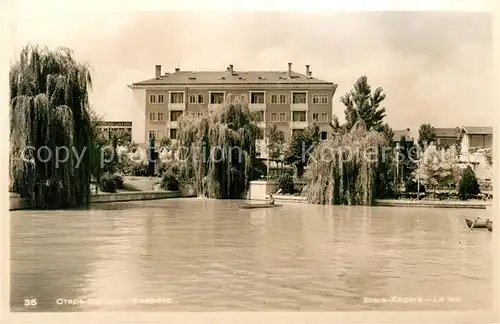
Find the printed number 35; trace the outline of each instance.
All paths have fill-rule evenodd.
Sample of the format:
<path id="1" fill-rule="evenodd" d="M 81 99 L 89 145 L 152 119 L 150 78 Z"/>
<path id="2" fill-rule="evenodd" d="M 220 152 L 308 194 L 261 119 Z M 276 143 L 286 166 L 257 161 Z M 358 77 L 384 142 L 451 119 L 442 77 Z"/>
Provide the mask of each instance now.
<path id="1" fill-rule="evenodd" d="M 36 306 L 37 304 L 37 299 L 24 299 L 24 306 Z"/>

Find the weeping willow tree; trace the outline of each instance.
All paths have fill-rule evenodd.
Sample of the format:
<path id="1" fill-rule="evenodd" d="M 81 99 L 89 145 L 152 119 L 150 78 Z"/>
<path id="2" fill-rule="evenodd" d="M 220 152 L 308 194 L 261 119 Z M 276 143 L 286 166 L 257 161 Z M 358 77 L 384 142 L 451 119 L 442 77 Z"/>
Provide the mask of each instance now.
<path id="1" fill-rule="evenodd" d="M 302 192 L 310 203 L 344 205 L 372 205 L 376 196 L 377 184 L 377 174 L 383 158 L 382 149 L 387 142 L 383 134 L 373 130 L 367 131 L 363 121 L 358 121 L 349 132 L 337 132 L 328 140 L 320 143 L 313 151 L 310 157 L 307 170 L 304 175 L 307 184 Z"/>
<path id="2" fill-rule="evenodd" d="M 198 194 L 217 199 L 226 198 L 239 198 L 248 189 L 248 185 L 252 163 L 256 153 L 255 143 L 259 130 L 256 124 L 256 119 L 249 109 L 246 101 L 239 99 L 231 102 L 227 101 L 201 118 L 184 116 L 180 119 L 179 128 L 179 145 L 182 162 L 180 172 L 184 174 L 191 174 L 196 184 Z"/>
<path id="3" fill-rule="evenodd" d="M 30 202 L 32 208 L 67 208 L 84 206 L 89 202 L 90 182 L 90 169 L 91 155 L 88 151 L 93 131 L 89 113 L 88 92 L 91 86 L 91 78 L 88 66 L 77 62 L 74 58 L 71 49 L 62 49 L 51 51 L 45 47 L 28 45 L 22 50 L 18 61 L 11 66 L 9 78 L 10 92 L 10 173 L 11 189 Z M 77 156 L 84 154 L 79 164 Z M 60 154 L 58 160 L 55 155 L 57 150 Z"/>

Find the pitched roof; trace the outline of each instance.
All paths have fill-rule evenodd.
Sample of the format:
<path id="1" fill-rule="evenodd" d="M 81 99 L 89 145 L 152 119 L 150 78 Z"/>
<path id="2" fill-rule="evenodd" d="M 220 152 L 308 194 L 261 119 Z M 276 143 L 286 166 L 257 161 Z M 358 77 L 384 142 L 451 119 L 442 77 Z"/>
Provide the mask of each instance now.
<path id="1" fill-rule="evenodd" d="M 466 133 L 470 135 L 492 135 L 493 133 L 493 127 L 476 127 L 464 126 L 463 128 Z"/>
<path id="2" fill-rule="evenodd" d="M 394 135 L 393 137 L 393 141 L 398 142 L 400 141 L 403 136 L 405 137 L 405 141 L 409 142 L 410 141 L 414 141 L 414 139 L 409 129 L 405 129 L 407 130 L 395 130 L 393 131 Z"/>
<path id="3" fill-rule="evenodd" d="M 189 84 L 281 84 L 333 84 L 333 82 L 329 82 L 315 78 L 309 77 L 304 74 L 297 73 L 292 71 L 292 78 L 288 78 L 288 72 L 276 71 L 234 71 L 232 74 L 228 71 L 179 71 L 172 73 L 165 73 L 158 79 L 155 78 L 134 83 L 132 85 L 146 85 Z"/>
<path id="4" fill-rule="evenodd" d="M 457 136 L 456 132 L 456 128 L 435 128 L 435 131 L 436 137 L 455 137 Z"/>

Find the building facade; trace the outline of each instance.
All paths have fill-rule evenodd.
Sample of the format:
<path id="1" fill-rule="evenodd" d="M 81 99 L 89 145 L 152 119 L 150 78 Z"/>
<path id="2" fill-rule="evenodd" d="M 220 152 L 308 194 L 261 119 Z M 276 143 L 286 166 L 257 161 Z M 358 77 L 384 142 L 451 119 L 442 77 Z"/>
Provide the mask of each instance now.
<path id="1" fill-rule="evenodd" d="M 436 139 L 436 143 L 435 144 L 438 148 L 442 148 L 446 149 L 456 144 L 460 137 L 460 131 L 461 131 L 459 127 L 455 127 L 457 128 L 435 128 Z"/>
<path id="2" fill-rule="evenodd" d="M 263 131 L 268 123 L 276 123 L 285 134 L 288 141 L 294 132 L 302 130 L 309 124 L 316 123 L 320 128 L 322 138 L 326 139 L 330 132 L 330 123 L 332 116 L 332 100 L 338 84 L 313 78 L 307 64 L 303 74 L 294 72 L 290 62 L 285 72 L 267 71 L 236 71 L 232 64 L 223 71 L 216 72 L 208 71 L 181 71 L 178 67 L 171 73 L 162 73 L 160 64 L 155 66 L 155 78 L 128 85 L 134 94 L 134 120 L 138 120 L 138 125 L 134 125 L 132 136 L 135 143 L 145 143 L 152 136 L 158 139 L 166 137 L 176 141 L 178 130 L 178 120 L 181 115 L 201 116 L 216 108 L 225 101 L 237 97 L 242 97 L 249 103 L 249 109 L 261 116 L 258 125 Z M 261 139 L 261 144 L 266 140 Z"/>
<path id="3" fill-rule="evenodd" d="M 119 135 L 127 134 L 131 139 L 132 135 L 132 121 L 102 121 L 97 124 L 97 128 L 101 129 L 105 135 L 108 139 L 114 134 L 121 134 Z"/>

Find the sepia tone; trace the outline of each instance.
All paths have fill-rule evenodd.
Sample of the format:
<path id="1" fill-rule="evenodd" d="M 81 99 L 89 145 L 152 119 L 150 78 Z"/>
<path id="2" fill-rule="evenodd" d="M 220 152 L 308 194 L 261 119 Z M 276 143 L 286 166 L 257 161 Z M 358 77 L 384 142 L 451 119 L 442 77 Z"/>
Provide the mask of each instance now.
<path id="1" fill-rule="evenodd" d="M 11 149 L 9 170 L 10 236 L 10 311 L 14 313 L 85 312 L 202 312 L 495 311 L 494 264 L 497 218 L 494 212 L 494 137 L 491 15 L 485 13 L 431 12 L 315 13 L 240 13 L 237 18 L 224 12 L 216 19 L 196 13 L 131 13 L 110 20 L 99 35 L 75 29 L 56 37 L 24 34 L 18 38 L 11 54 Z M 51 58 L 89 64 L 88 99 L 73 105 L 70 95 L 86 87 L 68 82 L 59 102 L 57 85 L 51 88 L 51 74 L 74 76 L 85 70 L 42 68 Z M 27 152 L 29 146 L 38 154 L 42 145 L 54 154 L 49 162 Z M 34 69 L 47 80 L 47 87 L 33 90 Z M 57 114 L 51 119 L 50 109 L 69 109 L 73 123 Z M 71 49 L 71 60 L 58 52 L 60 45 Z M 366 153 L 375 147 L 377 156 L 371 161 Z M 37 94 L 48 97 L 42 109 Z M 70 158 L 60 161 L 59 151 L 65 151 Z M 86 198 L 74 199 L 75 191 Z"/>

